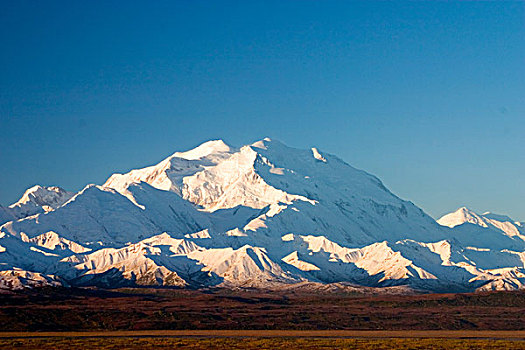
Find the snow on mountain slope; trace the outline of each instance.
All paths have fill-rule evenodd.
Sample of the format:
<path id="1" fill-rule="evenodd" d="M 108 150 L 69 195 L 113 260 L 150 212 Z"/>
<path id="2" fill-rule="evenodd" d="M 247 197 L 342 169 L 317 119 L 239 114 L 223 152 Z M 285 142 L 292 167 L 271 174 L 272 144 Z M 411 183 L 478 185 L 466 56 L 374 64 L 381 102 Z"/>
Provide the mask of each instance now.
<path id="1" fill-rule="evenodd" d="M 25 233 L 21 233 L 21 237 L 22 241 L 27 242 L 33 243 L 41 247 L 44 247 L 50 250 L 61 250 L 66 252 L 77 253 L 84 253 L 92 250 L 83 246 L 75 242 L 66 239 L 61 237 L 57 233 L 50 231 L 30 239 Z"/>
<path id="2" fill-rule="evenodd" d="M 412 238 L 422 240 L 437 240 L 445 237 L 445 232 L 441 230 L 434 220 L 410 202 L 401 200 L 386 189 L 379 179 L 363 171 L 355 169 L 335 156 L 323 154 L 324 162 L 317 159 L 310 150 L 299 150 L 288 147 L 279 142 L 264 140 L 258 144 L 259 161 L 255 165 L 256 172 L 270 185 L 294 194 L 306 197 L 316 204 L 295 202 L 293 208 L 285 208 L 280 215 L 267 219 L 266 226 L 271 227 L 274 221 L 280 221 L 287 231 L 304 234 L 326 235 L 329 231 L 331 239 L 338 243 L 359 246 L 385 240 L 395 240 L 405 238 Z M 276 174 L 270 170 L 277 167 L 285 169 L 282 175 Z"/>
<path id="3" fill-rule="evenodd" d="M 525 289 L 525 275 L 524 270 L 516 269 L 515 268 L 501 271 L 495 276 L 493 275 L 486 276 L 486 275 L 477 277 L 475 281 L 487 282 L 477 289 L 477 291 L 491 291 L 500 290 L 510 291 L 520 289 Z"/>
<path id="4" fill-rule="evenodd" d="M 199 160 L 205 158 L 210 161 L 215 160 L 215 162 L 223 158 L 234 151 L 235 149 L 226 144 L 223 140 L 211 140 L 204 143 L 195 148 L 185 152 L 178 152 L 174 153 L 174 156 L 180 158 L 190 160 Z"/>
<path id="5" fill-rule="evenodd" d="M 281 259 L 284 262 L 297 268 L 302 271 L 318 271 L 321 269 L 314 264 L 304 261 L 304 259 L 299 255 L 298 251 L 294 251 Z"/>
<path id="6" fill-rule="evenodd" d="M 45 271 L 47 267 L 57 261 L 60 257 L 60 255 L 47 248 L 39 246 L 31 242 L 24 242 L 20 237 L 16 237 L 8 233 L 0 232 L 0 270 L 9 270 L 16 269 L 37 272 L 41 272 Z"/>
<path id="7" fill-rule="evenodd" d="M 28 271 L 20 270 L 14 269 L 16 270 L 8 270 L 0 271 L 0 289 L 17 290 L 39 287 L 50 286 L 54 287 L 63 286 L 63 283 L 55 276 L 42 274 Z"/>
<path id="8" fill-rule="evenodd" d="M 111 287 L 135 285 L 171 286 L 188 288 L 205 286 L 275 288 L 308 282 L 319 283 L 346 283 L 371 287 L 406 285 L 416 288 L 437 291 L 466 291 L 480 289 L 516 289 L 525 286 L 525 245 L 523 225 L 503 216 L 488 213 L 481 215 L 462 209 L 439 220 L 439 224 L 412 203 L 401 199 L 388 190 L 375 176 L 354 168 L 338 158 L 315 148 L 299 150 L 267 138 L 239 148 L 230 147 L 220 140 L 207 142 L 190 151 L 176 152 L 156 165 L 110 176 L 103 186 L 90 185 L 73 195 L 54 188 L 32 188 L 11 208 L 0 208 L 0 218 L 7 221 L 0 228 L 0 271 L 22 270 L 31 273 L 56 276 L 73 285 Z M 40 208 L 31 215 L 17 219 L 12 209 L 31 206 Z"/>
<path id="9" fill-rule="evenodd" d="M 453 291 L 458 292 L 481 288 L 484 284 L 503 279 L 506 281 L 505 289 L 512 285 L 521 286 L 524 282 L 524 253 L 505 251 L 477 250 L 471 247 L 465 248 L 456 242 L 444 241 L 425 243 L 408 240 L 393 242 L 379 242 L 360 248 L 345 248 L 321 236 L 300 236 L 289 234 L 282 237 L 285 244 L 290 244 L 293 252 L 281 260 L 305 272 L 304 276 L 310 280 L 309 275 L 322 282 L 348 282 L 372 287 L 408 284 L 417 288 L 438 291 Z"/>
<path id="10" fill-rule="evenodd" d="M 262 248 L 244 246 L 238 249 L 227 248 L 205 249 L 186 239 L 175 239 L 166 233 L 161 234 L 121 248 L 105 248 L 92 253 L 72 255 L 59 261 L 50 269 L 58 271 L 76 284 L 85 285 L 93 284 L 107 286 L 139 284 L 137 285 L 194 286 L 216 284 L 235 286 L 262 286 L 270 283 L 297 281 L 269 259 Z"/>
<path id="11" fill-rule="evenodd" d="M 63 189 L 59 187 L 54 186 L 48 187 L 36 185 L 27 190 L 23 195 L 20 200 L 13 204 L 8 207 L 13 208 L 22 208 L 26 205 L 31 203 L 37 206 L 44 207 L 45 210 L 49 208 L 55 209 L 62 205 L 70 199 L 74 194 Z"/>
<path id="12" fill-rule="evenodd" d="M 181 194 L 182 181 L 184 177 L 190 176 L 204 170 L 208 167 L 218 164 L 222 160 L 227 159 L 231 154 L 233 149 L 220 140 L 206 142 L 194 149 L 186 152 L 177 152 L 156 165 L 141 169 L 133 170 L 126 174 L 115 174 L 110 177 L 103 186 L 113 188 L 120 192 L 125 192 L 129 185 L 136 182 L 145 182 L 158 189 L 175 192 Z"/>
<path id="13" fill-rule="evenodd" d="M 511 291 L 521 289 L 525 289 L 525 285 L 521 281 L 517 281 L 514 277 L 513 279 L 498 278 L 496 279 L 492 279 L 487 283 L 475 290 L 478 291 Z"/>
<path id="14" fill-rule="evenodd" d="M 83 285 L 96 285 L 106 287 L 111 287 L 127 285 L 149 285 L 185 287 L 187 283 L 174 271 L 157 262 L 149 256 L 164 254 L 174 255 L 186 252 L 199 248 L 196 245 L 179 240 L 174 240 L 166 235 L 123 247 L 119 249 L 107 248 L 88 254 L 73 255 L 63 259 L 52 269 L 63 270 L 62 274 L 66 276 L 76 284 Z"/>
<path id="15" fill-rule="evenodd" d="M 188 254 L 188 258 L 197 260 L 200 264 L 204 265 L 203 271 L 209 271 L 213 273 L 224 280 L 224 284 L 228 285 L 250 287 L 264 287 L 270 284 L 287 283 L 299 282 L 301 279 L 282 269 L 280 265 L 271 260 L 264 248 L 256 247 L 246 245 L 237 249 L 229 248 L 220 248 L 204 250 L 196 250 Z"/>
<path id="16" fill-rule="evenodd" d="M 495 214 L 488 212 L 480 215 L 465 207 L 461 207 L 457 211 L 445 215 L 436 221 L 441 225 L 447 226 L 452 228 L 465 223 L 471 223 L 485 228 L 492 227 L 497 229 L 503 232 L 510 237 L 517 236 L 523 240 L 525 240 L 525 229 L 522 223 L 513 220 L 507 216 Z"/>
<path id="17" fill-rule="evenodd" d="M 112 175 L 104 185 L 125 193 L 129 184 L 139 179 L 148 182 L 153 186 L 178 193 L 185 199 L 210 212 L 238 207 L 257 209 L 281 207 L 281 214 L 272 216 L 265 213 L 240 227 L 246 231 L 258 231 L 261 227 L 269 235 L 278 239 L 284 230 L 304 234 L 312 233 L 321 235 L 330 232 L 338 242 L 352 244 L 357 246 L 386 239 L 400 239 L 410 237 L 415 239 L 436 240 L 444 238 L 445 233 L 435 221 L 411 203 L 400 199 L 387 190 L 377 178 L 350 166 L 334 156 L 321 154 L 319 150 L 301 150 L 288 147 L 277 141 L 265 139 L 253 144 L 235 149 L 213 140 L 213 145 L 221 145 L 209 151 L 208 142 L 196 149 L 204 147 L 208 152 L 187 153 L 177 153 L 155 166 L 139 170 L 134 170 L 126 175 Z M 181 160 L 198 163 L 188 171 L 188 167 L 178 166 Z M 191 159 L 179 158 L 184 156 Z"/>
<path id="18" fill-rule="evenodd" d="M 456 211 L 443 216 L 436 221 L 441 225 L 446 226 L 454 229 L 454 237 L 462 242 L 466 246 L 470 245 L 482 248 L 498 249 L 525 250 L 525 230 L 521 224 L 505 216 L 488 213 L 480 215 L 472 211 L 465 207 L 461 207 Z"/>
<path id="19" fill-rule="evenodd" d="M 93 185 L 89 185 L 77 194 L 63 206 L 56 210 L 24 219 L 19 221 L 7 223 L 0 227 L 0 231 L 18 236 L 23 232 L 30 238 L 52 231 L 64 238 L 87 246 L 93 249 L 92 245 L 98 246 L 119 245 L 139 240 L 164 231 L 184 234 L 198 231 L 209 225 L 209 221 L 190 204 L 185 202 L 176 194 L 156 189 L 144 183 L 130 185 L 127 190 L 134 200 L 133 202 L 126 197 L 111 189 Z"/>
<path id="20" fill-rule="evenodd" d="M 369 286 L 386 286 L 404 284 L 409 284 L 420 287 L 430 287 L 438 285 L 440 280 L 445 279 L 446 284 L 450 284 L 446 279 L 446 269 L 433 270 L 434 265 L 440 265 L 442 261 L 433 261 L 433 265 L 428 263 L 433 254 L 429 251 L 418 252 L 419 247 L 399 247 L 399 243 L 393 244 L 386 241 L 372 244 L 361 248 L 346 248 L 335 243 L 322 236 L 309 236 L 285 235 L 284 241 L 293 246 L 294 252 L 282 259 L 283 261 L 311 274 L 318 280 L 326 282 L 349 282 Z M 433 274 L 428 271 L 435 270 Z"/>
<path id="21" fill-rule="evenodd" d="M 59 207 L 73 197 L 74 193 L 66 191 L 59 187 L 54 186 L 50 187 L 36 185 L 26 190 L 20 200 L 8 207 L 0 207 L 0 225 L 8 221 L 20 219 L 33 215 L 50 211 Z"/>

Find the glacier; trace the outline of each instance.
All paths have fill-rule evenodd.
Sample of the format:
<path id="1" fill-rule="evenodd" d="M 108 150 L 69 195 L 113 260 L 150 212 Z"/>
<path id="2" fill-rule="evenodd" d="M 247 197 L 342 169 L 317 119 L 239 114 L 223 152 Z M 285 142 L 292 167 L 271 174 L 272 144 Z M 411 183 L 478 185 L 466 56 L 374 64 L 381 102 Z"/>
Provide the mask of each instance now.
<path id="1" fill-rule="evenodd" d="M 464 292 L 480 290 L 513 290 L 525 288 L 525 225 L 506 216 L 490 213 L 478 214 L 464 207 L 435 220 L 411 202 L 397 197 L 376 177 L 314 147 L 305 150 L 289 147 L 277 140 L 265 139 L 237 148 L 219 140 L 209 141 L 189 151 L 176 152 L 157 164 L 120 174 L 112 174 L 103 185 L 90 184 L 74 194 L 57 187 L 35 186 L 27 190 L 19 201 L 7 207 L 0 207 L 0 288 L 14 289 L 44 286 L 94 286 L 108 288 L 127 286 L 152 286 L 182 288 L 287 288 L 296 285 L 344 284 L 355 287 L 381 287 L 402 286 L 429 292 Z"/>

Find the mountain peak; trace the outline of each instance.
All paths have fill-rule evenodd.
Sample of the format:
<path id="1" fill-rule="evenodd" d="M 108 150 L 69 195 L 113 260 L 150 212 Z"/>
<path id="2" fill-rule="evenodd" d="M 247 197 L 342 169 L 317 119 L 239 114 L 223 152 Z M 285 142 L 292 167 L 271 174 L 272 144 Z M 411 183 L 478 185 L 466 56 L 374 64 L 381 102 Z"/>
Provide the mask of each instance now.
<path id="1" fill-rule="evenodd" d="M 11 208 L 20 207 L 29 203 L 32 203 L 38 206 L 48 206 L 54 208 L 61 205 L 71 198 L 73 194 L 59 187 L 55 186 L 48 186 L 34 185 L 26 190 L 20 199 L 15 203 L 9 206 Z"/>
<path id="2" fill-rule="evenodd" d="M 456 213 L 475 213 L 475 212 L 468 208 L 469 207 L 463 206 L 459 208 L 456 211 Z"/>
<path id="3" fill-rule="evenodd" d="M 51 211 L 61 206 L 72 198 L 75 194 L 56 186 L 44 186 L 36 185 L 27 189 L 19 200 L 7 207 L 0 206 L 0 225 L 12 220 L 16 220 L 37 214 Z"/>
<path id="4" fill-rule="evenodd" d="M 494 228 L 501 231 L 506 235 L 511 237 L 514 236 L 521 236 L 523 233 L 520 225 L 509 217 L 505 215 L 494 214 L 489 212 L 486 212 L 480 215 L 465 207 L 462 207 L 454 212 L 445 215 L 436 221 L 443 226 L 447 226 L 451 228 L 467 223 L 479 226 L 485 228 Z"/>
<path id="5" fill-rule="evenodd" d="M 272 140 L 271 138 L 267 137 L 266 137 L 261 140 L 255 142 L 251 144 L 251 147 L 259 148 L 260 149 L 267 150 L 268 146 L 272 143 L 277 143 L 282 144 L 282 143 L 276 140 Z"/>
<path id="6" fill-rule="evenodd" d="M 36 196 L 40 193 L 44 191 L 45 191 L 45 187 L 43 187 L 40 185 L 34 185 L 26 190 L 20 199 L 15 203 L 13 205 L 19 204 L 26 203 L 30 201 L 32 197 Z"/>
<path id="7" fill-rule="evenodd" d="M 462 206 L 455 211 L 447 214 L 443 216 L 436 221 L 443 226 L 447 226 L 452 228 L 454 227 L 468 222 L 469 223 L 476 224 L 481 226 L 486 227 L 486 224 L 484 224 L 482 218 L 476 213 L 465 206 Z"/>
<path id="8" fill-rule="evenodd" d="M 219 140 L 212 140 L 205 142 L 193 149 L 183 152 L 176 152 L 173 156 L 189 160 L 197 160 L 208 156 L 213 154 L 224 153 L 230 153 L 233 149 L 222 140 L 218 139 Z"/>

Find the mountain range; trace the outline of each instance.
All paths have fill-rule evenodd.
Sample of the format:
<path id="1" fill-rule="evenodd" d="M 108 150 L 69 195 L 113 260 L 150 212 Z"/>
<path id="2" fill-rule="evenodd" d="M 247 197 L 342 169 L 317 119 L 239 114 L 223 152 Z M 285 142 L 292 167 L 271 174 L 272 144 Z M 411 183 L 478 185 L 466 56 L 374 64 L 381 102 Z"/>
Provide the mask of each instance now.
<path id="1" fill-rule="evenodd" d="M 183 288 L 284 288 L 330 284 L 385 288 L 397 286 L 432 292 L 465 292 L 479 290 L 512 290 L 525 288 L 525 225 L 506 216 L 489 213 L 478 214 L 464 207 L 435 220 L 411 202 L 401 199 L 387 189 L 377 177 L 353 167 L 337 157 L 314 148 L 303 150 L 289 147 L 278 141 L 267 138 L 239 148 L 232 147 L 220 140 L 209 141 L 187 152 L 177 152 L 155 165 L 110 176 L 103 185 L 89 185 L 74 194 L 57 187 L 35 186 L 27 190 L 19 201 L 7 207 L 0 207 L 0 288 L 15 289 L 43 286 L 93 286 L 107 288 L 130 286 L 159 286 Z"/>

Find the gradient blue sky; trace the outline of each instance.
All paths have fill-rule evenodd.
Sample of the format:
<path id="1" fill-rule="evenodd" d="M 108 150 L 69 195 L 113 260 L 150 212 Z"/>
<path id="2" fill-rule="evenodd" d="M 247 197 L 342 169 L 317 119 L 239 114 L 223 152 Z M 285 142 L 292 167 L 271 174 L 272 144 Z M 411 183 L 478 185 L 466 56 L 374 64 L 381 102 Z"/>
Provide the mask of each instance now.
<path id="1" fill-rule="evenodd" d="M 187 150 L 206 140 L 221 138 L 236 147 L 269 136 L 300 149 L 315 146 L 380 177 L 393 192 L 414 202 L 435 217 L 464 205 L 481 212 L 488 210 L 507 214 L 525 221 L 525 2 L 366 2 L 296 1 L 182 2 L 0 1 L 0 204 L 14 203 L 27 187 L 36 184 L 59 185 L 69 190 L 78 190 L 88 183 L 102 183 L 112 173 L 153 164 L 177 150 Z"/>

